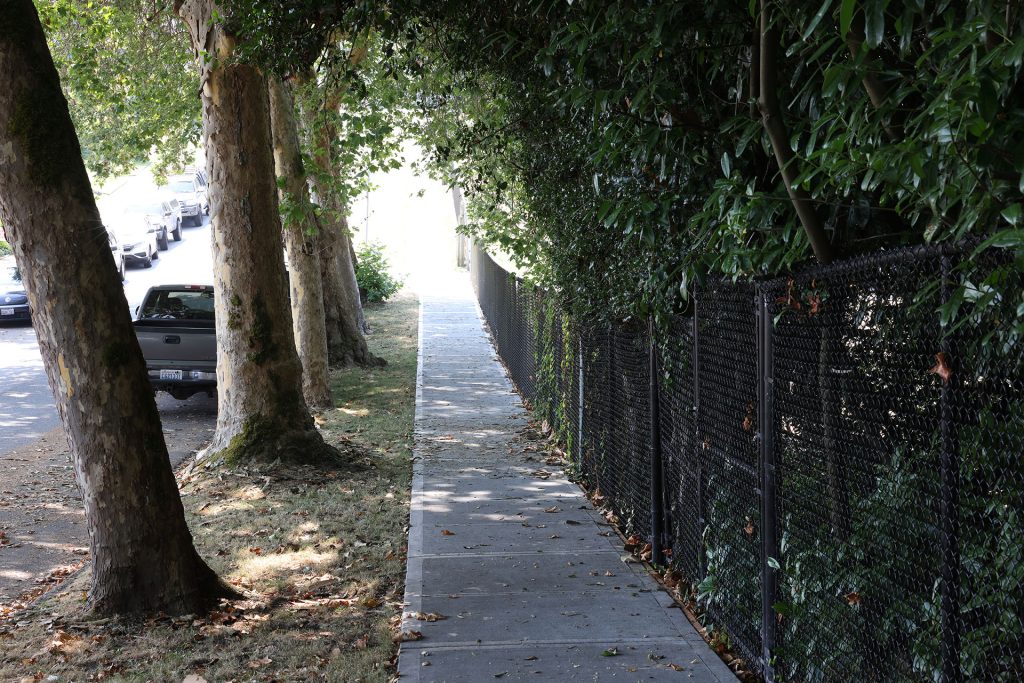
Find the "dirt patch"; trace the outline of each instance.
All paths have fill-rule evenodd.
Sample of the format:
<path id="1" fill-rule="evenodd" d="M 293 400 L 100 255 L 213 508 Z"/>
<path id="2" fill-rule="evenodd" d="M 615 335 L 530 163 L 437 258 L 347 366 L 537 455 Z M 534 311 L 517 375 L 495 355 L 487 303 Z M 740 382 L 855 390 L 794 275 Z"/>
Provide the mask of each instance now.
<path id="1" fill-rule="evenodd" d="M 88 535 L 80 496 L 62 428 L 55 428 L 34 442 L 0 455 L 0 617 L 23 606 L 59 583 L 88 559 Z M 208 442 L 216 419 L 216 401 L 203 396 L 182 403 L 161 395 L 158 402 L 172 465 L 176 465 Z"/>
<path id="2" fill-rule="evenodd" d="M 80 565 L 88 553 L 88 539 L 81 502 L 71 465 L 66 456 L 67 448 L 62 429 L 55 429 L 33 443 L 5 454 L 0 462 L 2 473 L 0 480 L 0 615 L 4 614 L 4 607 L 39 594 L 51 584 L 50 574 L 59 568 Z"/>

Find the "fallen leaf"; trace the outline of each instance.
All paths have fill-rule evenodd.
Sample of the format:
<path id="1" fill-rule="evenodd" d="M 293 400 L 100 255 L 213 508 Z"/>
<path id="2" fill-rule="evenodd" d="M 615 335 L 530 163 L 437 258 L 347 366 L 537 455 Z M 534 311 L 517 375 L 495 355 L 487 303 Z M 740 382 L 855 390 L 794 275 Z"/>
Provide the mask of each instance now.
<path id="1" fill-rule="evenodd" d="M 56 654 L 66 657 L 79 653 L 86 649 L 87 645 L 82 637 L 64 632 L 63 630 L 57 630 L 53 635 L 52 639 L 46 648 L 49 653 Z"/>
<path id="2" fill-rule="evenodd" d="M 257 659 L 248 662 L 247 666 L 252 669 L 259 669 L 269 665 L 274 661 L 268 657 L 265 657 Z"/>
<path id="3" fill-rule="evenodd" d="M 743 430 L 748 432 L 752 430 L 754 422 L 754 407 L 752 402 L 747 402 L 745 416 L 742 422 L 742 426 Z"/>
<path id="4" fill-rule="evenodd" d="M 850 606 L 855 606 L 860 604 L 861 600 L 859 593 L 855 591 L 852 591 L 844 596 L 846 600 Z"/>
<path id="5" fill-rule="evenodd" d="M 455 535 L 455 533 L 447 529 L 445 529 L 441 531 L 441 535 L 447 536 L 451 536 Z"/>
<path id="6" fill-rule="evenodd" d="M 669 663 L 667 666 L 671 669 L 675 671 L 680 672 L 684 670 L 685 669 L 681 666 L 673 663 Z"/>
<path id="7" fill-rule="evenodd" d="M 953 372 L 949 362 L 949 358 L 945 352 L 940 352 L 935 355 L 936 360 L 936 364 L 928 370 L 928 374 L 936 374 L 941 378 L 944 384 L 948 384 L 953 374 Z"/>
<path id="8" fill-rule="evenodd" d="M 184 678 L 181 683 L 209 683 L 206 679 L 199 675 L 195 674 L 190 674 Z"/>
<path id="9" fill-rule="evenodd" d="M 754 525 L 751 519 L 748 517 L 746 521 L 746 525 L 743 527 L 743 531 L 749 536 L 747 537 L 752 537 L 755 531 Z"/>
<path id="10" fill-rule="evenodd" d="M 561 511 L 561 509 L 556 506 L 550 506 L 552 507 L 545 508 L 544 512 L 547 513 L 557 513 Z"/>
<path id="11" fill-rule="evenodd" d="M 423 639 L 423 634 L 419 631 L 411 630 L 409 631 L 403 631 L 396 635 L 394 639 L 395 643 L 417 641 Z"/>
<path id="12" fill-rule="evenodd" d="M 534 661 L 538 660 L 538 657 L 533 655 L 530 656 L 525 658 L 525 661 Z"/>
<path id="13" fill-rule="evenodd" d="M 353 649 L 367 649 L 369 642 L 369 636 L 365 635 L 356 640 L 352 645 Z"/>
<path id="14" fill-rule="evenodd" d="M 433 613 L 415 612 L 409 615 L 413 619 L 421 621 L 434 622 L 446 619 L 446 616 L 438 613 Z"/>
<path id="15" fill-rule="evenodd" d="M 619 656 L 620 652 L 616 648 L 612 648 L 606 649 L 601 653 L 601 656 L 606 657 L 610 657 Z"/>

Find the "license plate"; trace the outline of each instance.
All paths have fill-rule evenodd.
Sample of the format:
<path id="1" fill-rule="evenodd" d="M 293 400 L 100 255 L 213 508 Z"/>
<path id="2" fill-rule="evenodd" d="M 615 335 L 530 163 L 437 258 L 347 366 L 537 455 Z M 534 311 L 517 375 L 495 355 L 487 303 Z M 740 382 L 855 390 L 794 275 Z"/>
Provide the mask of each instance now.
<path id="1" fill-rule="evenodd" d="M 0 315 L 14 315 L 16 310 L 12 307 L 0 307 Z"/>
<path id="2" fill-rule="evenodd" d="M 183 380 L 183 370 L 160 369 L 160 380 Z"/>

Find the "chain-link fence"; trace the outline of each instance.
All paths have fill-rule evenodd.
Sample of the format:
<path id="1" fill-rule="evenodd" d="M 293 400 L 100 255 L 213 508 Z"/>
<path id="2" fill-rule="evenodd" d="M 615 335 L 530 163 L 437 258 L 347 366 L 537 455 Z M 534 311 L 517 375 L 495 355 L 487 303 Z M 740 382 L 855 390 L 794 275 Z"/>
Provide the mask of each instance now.
<path id="1" fill-rule="evenodd" d="M 697 291 L 692 312 L 653 332 L 636 324 L 588 325 L 564 317 L 550 297 L 505 272 L 477 247 L 472 260 L 474 286 L 501 355 L 521 392 L 567 443 L 572 464 L 585 486 L 602 496 L 627 532 L 664 549 L 697 598 L 715 635 L 767 679 L 785 681 L 1024 681 L 1024 278 L 1013 258 L 973 258 L 969 248 L 927 247 L 882 253 L 759 283 L 710 283 Z"/>

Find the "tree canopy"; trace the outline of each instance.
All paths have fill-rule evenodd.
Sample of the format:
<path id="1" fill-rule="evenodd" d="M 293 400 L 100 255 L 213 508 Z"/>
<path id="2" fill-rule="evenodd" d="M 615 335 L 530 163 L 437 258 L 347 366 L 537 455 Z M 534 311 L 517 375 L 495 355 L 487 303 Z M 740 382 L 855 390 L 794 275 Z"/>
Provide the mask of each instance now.
<path id="1" fill-rule="evenodd" d="M 248 0 L 242 21 L 268 38 L 249 55 L 292 70 L 329 52 L 336 33 L 348 26 L 375 26 L 385 36 L 384 54 L 413 77 L 421 115 L 420 139 L 431 147 L 434 170 L 467 189 L 474 234 L 507 250 L 539 280 L 557 289 L 568 304 L 617 317 L 678 306 L 694 283 L 709 275 L 750 276 L 787 270 L 812 257 L 806 222 L 799 219 L 790 190 L 801 195 L 835 254 L 843 256 L 909 243 L 976 240 L 986 247 L 1020 250 L 1024 157 L 1024 116 L 1018 107 L 1024 52 L 1024 11 L 1011 2 L 935 3 L 841 0 L 788 3 L 690 2 L 657 3 L 530 0 L 474 6 L 417 0 L 389 3 L 387 14 L 375 5 L 299 3 L 284 10 L 258 0 Z M 764 113 L 766 83 L 780 111 Z M 793 182 L 782 181 L 780 158 Z"/>
<path id="2" fill-rule="evenodd" d="M 130 170 L 155 153 L 158 174 L 189 162 L 201 135 L 200 104 L 197 96 L 199 80 L 192 68 L 186 31 L 167 6 L 132 0 L 110 0 L 86 4 L 71 0 L 37 0 L 36 4 L 62 84 L 90 173 L 101 179 Z"/>

